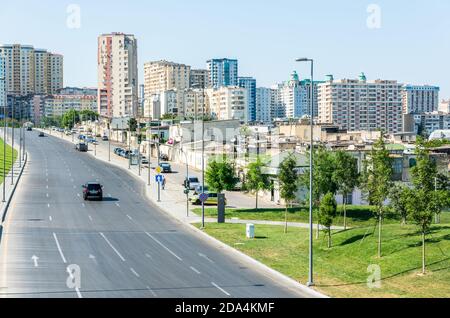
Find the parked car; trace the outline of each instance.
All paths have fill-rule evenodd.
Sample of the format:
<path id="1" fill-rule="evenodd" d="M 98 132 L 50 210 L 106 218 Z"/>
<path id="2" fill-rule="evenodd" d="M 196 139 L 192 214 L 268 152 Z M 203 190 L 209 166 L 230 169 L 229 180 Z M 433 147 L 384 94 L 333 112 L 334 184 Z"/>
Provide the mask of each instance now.
<path id="1" fill-rule="evenodd" d="M 149 164 L 149 160 L 144 156 L 141 156 L 141 164 Z"/>
<path id="2" fill-rule="evenodd" d="M 208 193 L 209 190 L 207 186 L 206 185 L 204 190 L 203 192 L 203 187 L 204 186 L 200 185 L 198 186 L 194 189 L 194 195 L 199 195 L 203 193 Z"/>
<path id="3" fill-rule="evenodd" d="M 114 149 L 114 154 L 119 155 L 119 152 L 124 149 L 121 149 L 123 148 L 117 147 L 115 148 Z"/>
<path id="4" fill-rule="evenodd" d="M 191 190 L 195 190 L 196 187 L 200 185 L 201 185 L 199 179 L 196 177 L 190 177 L 185 180 L 183 185 Z"/>
<path id="5" fill-rule="evenodd" d="M 76 150 L 78 150 L 80 152 L 88 152 L 88 145 L 85 143 L 78 143 L 76 146 Z"/>
<path id="6" fill-rule="evenodd" d="M 172 173 L 172 169 L 170 164 L 168 163 L 160 163 L 160 166 L 162 170 L 162 173 Z"/>
<path id="7" fill-rule="evenodd" d="M 204 204 L 207 205 L 218 205 L 218 194 L 216 193 L 208 193 L 208 198 Z M 192 205 L 200 205 L 201 203 L 199 196 L 200 195 L 196 195 L 191 198 Z M 225 205 L 227 205 L 227 201 L 225 198 Z"/>
<path id="8" fill-rule="evenodd" d="M 97 199 L 101 201 L 103 200 L 103 187 L 100 183 L 96 182 L 89 182 L 82 186 L 83 190 L 83 198 L 85 201 L 91 199 Z"/>
<path id="9" fill-rule="evenodd" d="M 32 131 L 32 127 L 27 127 L 27 131 Z"/>
<path id="10" fill-rule="evenodd" d="M 39 132 L 39 135 L 37 136 L 41 137 L 45 137 L 45 134 L 43 132 Z"/>
<path id="11" fill-rule="evenodd" d="M 109 141 L 109 140 L 108 136 L 103 136 L 102 139 L 102 141 Z"/>

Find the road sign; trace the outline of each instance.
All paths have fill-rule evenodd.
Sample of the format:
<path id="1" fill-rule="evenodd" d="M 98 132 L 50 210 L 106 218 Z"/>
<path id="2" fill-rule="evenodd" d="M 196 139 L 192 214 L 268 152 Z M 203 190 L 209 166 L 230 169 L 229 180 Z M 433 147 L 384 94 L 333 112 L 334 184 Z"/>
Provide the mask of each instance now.
<path id="1" fill-rule="evenodd" d="M 207 193 L 202 193 L 201 195 L 200 193 L 199 200 L 203 203 L 204 203 L 208 200 L 209 196 Z"/>
<path id="2" fill-rule="evenodd" d="M 157 175 L 156 178 L 156 182 L 159 183 L 163 183 L 164 179 L 164 176 L 162 175 Z"/>
<path id="3" fill-rule="evenodd" d="M 159 175 L 162 171 L 162 168 L 158 166 L 155 170 Z"/>

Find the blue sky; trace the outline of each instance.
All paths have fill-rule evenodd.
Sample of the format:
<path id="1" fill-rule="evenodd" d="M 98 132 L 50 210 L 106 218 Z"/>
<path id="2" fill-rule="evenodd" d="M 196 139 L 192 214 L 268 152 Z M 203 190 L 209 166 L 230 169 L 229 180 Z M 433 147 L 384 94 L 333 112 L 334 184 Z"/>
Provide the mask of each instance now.
<path id="1" fill-rule="evenodd" d="M 363 70 L 369 79 L 396 79 L 405 83 L 437 85 L 441 87 L 441 97 L 450 98 L 450 18 L 450 0 L 317 0 L 313 1 L 295 0 L 229 0 L 225 1 L 201 0 L 130 0 L 126 1 L 104 0 L 73 0 L 69 1 L 53 0 L 3 0 L 0 16 L 0 43 L 22 43 L 64 54 L 65 58 L 65 85 L 96 86 L 96 39 L 99 34 L 116 31 L 135 34 L 138 39 L 140 78 L 141 84 L 143 62 L 164 59 L 185 63 L 199 68 L 204 67 L 207 59 L 215 57 L 239 58 L 241 76 L 256 76 L 259 86 L 268 86 L 287 79 L 293 70 L 297 70 L 302 78 L 308 76 L 306 65 L 297 65 L 294 61 L 295 57 L 306 56 L 316 59 L 316 79 L 323 79 L 325 74 L 334 74 L 335 78 L 354 78 Z M 77 4 L 81 9 L 81 29 L 69 29 L 66 25 L 67 15 L 66 10 L 69 4 Z M 371 29 L 367 27 L 367 7 L 374 2 L 381 10 L 381 29 Z"/>

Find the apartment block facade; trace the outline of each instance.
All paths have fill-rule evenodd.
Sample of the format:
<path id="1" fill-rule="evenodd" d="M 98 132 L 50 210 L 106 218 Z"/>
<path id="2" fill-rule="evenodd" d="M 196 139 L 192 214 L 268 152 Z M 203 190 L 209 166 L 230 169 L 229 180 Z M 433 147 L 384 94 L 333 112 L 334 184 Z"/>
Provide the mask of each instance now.
<path id="1" fill-rule="evenodd" d="M 402 118 L 403 109 L 402 96 L 402 85 L 396 81 L 388 80 L 383 80 L 367 81 L 365 75 L 363 73 L 358 79 L 350 79 L 334 80 L 331 75 L 326 82 L 319 85 L 318 93 L 319 107 L 319 122 L 323 124 L 334 124 L 340 128 L 350 131 L 354 131 L 369 130 L 367 131 L 383 130 L 388 133 L 398 133 L 402 132 L 403 121 Z"/>
<path id="2" fill-rule="evenodd" d="M 442 100 L 439 105 L 439 111 L 445 113 L 450 113 L 450 100 Z"/>
<path id="3" fill-rule="evenodd" d="M 256 121 L 256 85 L 256 79 L 255 79 L 251 77 L 239 77 L 238 80 L 238 86 L 247 89 L 248 95 L 248 102 L 247 109 L 248 113 L 247 116 L 247 121 L 252 122 Z"/>
<path id="4" fill-rule="evenodd" d="M 7 102 L 6 80 L 6 64 L 4 56 L 0 56 L 0 111 L 1 109 L 1 108 L 6 106 Z"/>
<path id="5" fill-rule="evenodd" d="M 165 61 L 157 61 L 153 62 L 149 62 L 144 64 L 144 94 L 145 98 L 144 109 L 144 113 L 147 114 L 153 113 L 150 109 L 152 106 L 152 96 L 172 91 L 165 96 L 179 95 L 174 97 L 174 101 L 177 103 L 175 106 L 167 108 L 173 110 L 175 115 L 184 115 L 185 111 L 183 102 L 184 98 L 183 94 L 185 90 L 189 89 L 191 78 L 191 67 L 187 65 Z"/>
<path id="6" fill-rule="evenodd" d="M 231 86 L 225 87 L 225 86 L 218 89 L 214 89 L 212 88 L 207 90 L 208 102 L 208 108 L 212 117 L 218 120 L 228 120 L 235 119 L 246 123 L 248 119 L 247 117 L 248 93 L 247 89 L 236 86 Z"/>
<path id="7" fill-rule="evenodd" d="M 138 73 L 137 40 L 134 35 L 121 33 L 112 33 L 99 36 L 98 41 L 98 112 L 101 116 L 110 117 L 123 117 L 138 116 L 139 103 L 138 96 Z"/>
<path id="8" fill-rule="evenodd" d="M 439 107 L 439 96 L 440 88 L 435 86 L 430 86 L 404 85 L 402 88 L 403 112 L 405 114 L 416 114 L 433 112 L 438 111 Z"/>
<path id="9" fill-rule="evenodd" d="M 199 89 L 200 88 L 208 88 L 209 86 L 209 81 L 208 70 L 204 69 L 191 69 L 190 78 L 190 87 Z"/>
<path id="10" fill-rule="evenodd" d="M 63 69 L 63 55 L 51 53 L 43 49 L 36 49 L 32 46 L 26 45 L 15 44 L 13 45 L 0 45 L 0 55 L 5 59 L 6 75 L 6 86 L 7 94 L 17 95 L 38 94 L 53 94 L 63 87 L 64 74 Z"/>
<path id="11" fill-rule="evenodd" d="M 256 121 L 262 123 L 266 124 L 270 124 L 274 119 L 284 117 L 284 111 L 280 114 L 279 110 L 280 106 L 278 99 L 278 88 L 270 88 L 260 87 L 256 89 Z"/>
<path id="12" fill-rule="evenodd" d="M 208 80 L 210 87 L 215 88 L 219 88 L 225 86 L 238 86 L 238 60 L 232 59 L 222 58 L 224 59 L 212 59 L 207 61 Z"/>

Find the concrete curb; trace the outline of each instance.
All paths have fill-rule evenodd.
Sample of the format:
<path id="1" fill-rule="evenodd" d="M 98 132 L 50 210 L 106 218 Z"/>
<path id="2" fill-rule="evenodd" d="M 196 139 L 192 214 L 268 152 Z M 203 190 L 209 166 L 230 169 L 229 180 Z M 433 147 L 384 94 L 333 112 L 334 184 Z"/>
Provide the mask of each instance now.
<path id="1" fill-rule="evenodd" d="M 254 268 L 260 272 L 266 274 L 267 277 L 279 284 L 281 281 L 285 283 L 289 289 L 298 292 L 300 291 L 311 295 L 311 298 L 329 298 L 329 297 L 317 291 L 299 283 L 295 280 L 273 269 L 251 257 L 211 236 L 194 226 L 167 212 L 161 207 L 159 203 L 154 200 L 150 194 L 150 190 L 147 185 L 145 188 L 146 197 L 160 210 L 165 214 L 178 221 L 178 222 L 189 230 L 202 237 L 207 243 L 212 244 L 217 248 L 225 250 L 231 253 L 234 257 L 239 258 L 250 264 L 254 265 Z M 115 166 L 125 171 L 137 181 L 145 184 L 145 182 L 137 175 L 132 171 L 124 168 L 116 163 L 96 157 L 91 153 L 87 154 L 93 158 Z M 50 135 L 51 137 L 55 137 L 64 141 L 68 142 L 68 141 L 57 136 Z"/>

